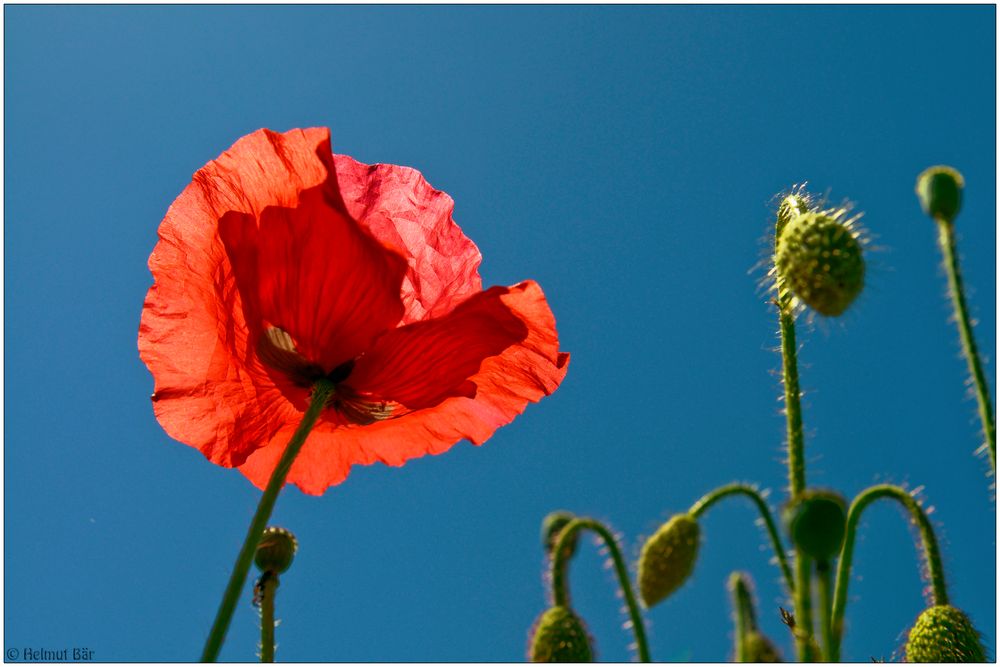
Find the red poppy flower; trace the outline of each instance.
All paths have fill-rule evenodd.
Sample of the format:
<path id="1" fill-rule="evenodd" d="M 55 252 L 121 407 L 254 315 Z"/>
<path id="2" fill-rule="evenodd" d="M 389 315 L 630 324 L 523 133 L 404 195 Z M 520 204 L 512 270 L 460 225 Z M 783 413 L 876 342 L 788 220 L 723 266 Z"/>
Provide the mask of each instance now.
<path id="1" fill-rule="evenodd" d="M 336 390 L 286 478 L 307 493 L 318 494 L 347 477 L 351 464 L 380 462 L 397 466 L 414 457 L 442 453 L 464 437 L 479 445 L 533 402 L 554 391 L 565 375 L 568 355 L 559 351 L 554 318 L 538 285 L 532 281 L 483 291 L 477 269 L 482 255 L 451 219 L 453 200 L 430 186 L 414 169 L 390 165 L 365 165 L 331 152 L 328 129 L 307 129 L 278 134 L 263 129 L 239 140 L 230 150 L 200 170 L 166 213 L 149 264 L 154 280 L 144 305 L 139 334 L 139 353 L 155 378 L 154 411 L 169 435 L 199 450 L 214 463 L 238 469 L 262 489 L 308 405 L 311 384 L 323 376 L 336 382 Z"/>

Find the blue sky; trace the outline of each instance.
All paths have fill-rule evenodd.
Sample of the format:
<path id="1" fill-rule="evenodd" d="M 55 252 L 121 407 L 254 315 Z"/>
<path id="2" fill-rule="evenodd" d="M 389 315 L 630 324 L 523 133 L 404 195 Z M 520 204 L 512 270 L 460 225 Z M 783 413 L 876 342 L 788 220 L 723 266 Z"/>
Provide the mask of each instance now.
<path id="1" fill-rule="evenodd" d="M 774 507 L 785 501 L 775 316 L 759 286 L 776 194 L 803 180 L 833 201 L 855 201 L 874 240 L 865 292 L 844 317 L 799 326 L 809 482 L 851 496 L 876 481 L 921 486 L 940 534 L 952 600 L 970 614 L 996 654 L 996 513 L 986 461 L 975 458 L 978 424 L 946 296 L 933 224 L 922 215 L 912 190 L 916 175 L 930 164 L 951 163 L 967 178 L 959 244 L 991 386 L 996 389 L 995 7 L 731 7 L 5 6 L 4 649 L 89 647 L 99 660 L 192 660 L 197 658 L 259 494 L 238 472 L 214 466 L 161 431 L 148 404 L 153 380 L 137 356 L 136 336 L 158 221 L 198 168 L 256 128 L 330 127 L 334 149 L 363 161 L 410 165 L 456 200 L 455 219 L 482 250 L 486 285 L 535 279 L 545 288 L 571 361 L 564 385 L 478 449 L 466 443 L 399 468 L 361 467 L 319 499 L 287 489 L 273 519 L 297 534 L 301 552 L 279 588 L 278 659 L 284 661 L 518 661 L 524 658 L 528 628 L 546 604 L 538 526 L 544 514 L 559 507 L 606 521 L 620 533 L 629 560 L 660 523 L 718 485 L 740 479 L 771 488 Z M 762 627 L 790 656 L 791 640 L 776 611 L 786 603 L 750 507 L 739 500 L 713 508 L 704 518 L 702 555 L 687 586 L 647 615 L 655 660 L 727 660 L 732 630 L 725 581 L 732 569 L 748 570 L 756 581 Z M 894 506 L 874 505 L 862 521 L 847 613 L 846 660 L 891 657 L 924 604 L 912 530 Z M 572 565 L 572 597 L 606 661 L 631 659 L 613 578 L 588 540 Z M 248 590 L 237 611 L 222 659 L 254 661 L 258 629 Z"/>

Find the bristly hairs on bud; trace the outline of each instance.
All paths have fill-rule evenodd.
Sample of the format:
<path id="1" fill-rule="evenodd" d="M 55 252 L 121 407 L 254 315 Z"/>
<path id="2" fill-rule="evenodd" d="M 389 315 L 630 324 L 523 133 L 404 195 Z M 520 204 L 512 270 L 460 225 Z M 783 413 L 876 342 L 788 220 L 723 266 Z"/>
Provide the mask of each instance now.
<path id="1" fill-rule="evenodd" d="M 573 513 L 565 510 L 558 510 L 550 513 L 543 519 L 541 531 L 542 542 L 547 556 L 551 558 L 555 547 L 562 530 L 576 517 Z M 575 553 L 577 542 L 577 538 L 575 534 L 567 546 L 566 558 L 571 558 Z"/>
<path id="2" fill-rule="evenodd" d="M 529 635 L 528 657 L 534 663 L 587 663 L 593 661 L 595 656 L 592 639 L 584 623 L 568 606 L 554 606 L 545 611 L 534 623 Z"/>
<path id="3" fill-rule="evenodd" d="M 690 514 L 676 514 L 660 527 L 643 545 L 638 565 L 638 580 L 641 598 L 647 607 L 651 607 L 668 597 L 690 577 L 696 563 L 700 544 L 700 528 L 696 519 Z"/>
<path id="4" fill-rule="evenodd" d="M 950 605 L 937 605 L 924 610 L 920 615 L 909 633 L 905 648 L 906 662 L 915 662 L 954 663 L 952 662 L 982 663 L 987 661 L 986 652 L 979 633 L 964 612 Z"/>
<path id="5" fill-rule="evenodd" d="M 808 310 L 811 323 L 817 314 L 829 317 L 840 315 L 861 291 L 865 281 L 865 256 L 871 248 L 871 235 L 861 223 L 862 214 L 852 214 L 854 204 L 846 200 L 838 206 L 830 205 L 826 196 L 818 197 L 806 191 L 804 182 L 775 197 L 778 201 L 774 224 L 767 236 L 768 242 L 765 248 L 767 272 L 761 283 L 761 288 L 795 317 Z M 821 223 L 818 235 L 809 237 L 815 244 L 803 243 L 800 228 L 795 235 L 795 243 L 785 246 L 783 254 L 780 241 L 789 224 L 806 214 L 812 214 Z M 836 266 L 831 266 L 830 255 L 846 251 L 852 256 L 856 247 L 860 262 L 845 265 L 839 273 Z M 843 237 L 839 230 L 847 231 Z"/>

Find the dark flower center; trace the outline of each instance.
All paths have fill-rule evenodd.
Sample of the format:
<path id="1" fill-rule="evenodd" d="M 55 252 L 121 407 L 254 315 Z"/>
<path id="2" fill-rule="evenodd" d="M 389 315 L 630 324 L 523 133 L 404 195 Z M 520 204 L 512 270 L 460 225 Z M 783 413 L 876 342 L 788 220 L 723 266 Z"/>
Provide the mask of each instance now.
<path id="1" fill-rule="evenodd" d="M 257 353 L 261 361 L 272 369 L 282 372 L 298 387 L 310 388 L 319 380 L 325 378 L 337 386 L 327 405 L 334 408 L 347 422 L 364 425 L 398 416 L 396 412 L 402 407 L 390 402 L 374 400 L 359 395 L 352 389 L 341 384 L 349 378 L 355 366 L 355 359 L 348 360 L 327 373 L 321 366 L 308 360 L 299 353 L 290 335 L 280 327 L 270 327 L 258 338 Z"/>

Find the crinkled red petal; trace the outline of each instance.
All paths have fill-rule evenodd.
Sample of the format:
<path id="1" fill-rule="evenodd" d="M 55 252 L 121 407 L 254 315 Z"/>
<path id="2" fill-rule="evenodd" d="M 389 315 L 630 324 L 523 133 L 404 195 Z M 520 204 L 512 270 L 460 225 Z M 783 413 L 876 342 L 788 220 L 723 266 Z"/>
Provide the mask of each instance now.
<path id="1" fill-rule="evenodd" d="M 404 324 L 444 315 L 464 300 L 482 289 L 478 268 L 481 261 L 481 255 L 474 243 L 466 237 L 452 219 L 454 202 L 447 194 L 431 187 L 419 172 L 411 168 L 387 164 L 365 165 L 345 155 L 335 155 L 334 160 L 340 191 L 348 213 L 377 238 L 406 256 L 409 266 L 402 288 L 402 298 L 406 311 Z"/>
<path id="2" fill-rule="evenodd" d="M 479 369 L 485 359 L 500 354 L 504 349 L 525 339 L 528 334 L 528 327 L 503 301 L 503 296 L 510 292 L 507 288 L 495 287 L 470 297 L 448 315 L 391 330 L 379 337 L 368 352 L 358 360 L 347 384 L 358 393 L 380 400 L 401 404 L 410 410 L 433 407 L 448 397 L 463 395 L 475 396 L 475 386 L 468 381 Z"/>
<path id="3" fill-rule="evenodd" d="M 490 437 L 496 429 L 512 421 L 531 402 L 536 402 L 556 389 L 566 373 L 568 354 L 559 352 L 554 318 L 539 286 L 529 280 L 505 291 L 492 292 L 526 329 L 526 336 L 496 355 L 485 359 L 476 373 L 468 378 L 476 387 L 475 397 L 462 396 L 447 398 L 436 406 L 413 411 L 401 417 L 362 426 L 337 427 L 336 423 L 322 418 L 311 434 L 291 470 L 288 479 L 306 493 L 317 495 L 345 479 L 352 465 L 378 462 L 397 466 L 412 458 L 443 452 L 464 438 L 478 445 Z M 291 424 L 275 435 L 267 446 L 257 450 L 239 467 L 257 487 L 264 488 L 294 429 Z"/>
<path id="4" fill-rule="evenodd" d="M 239 465 L 253 449 L 267 442 L 280 428 L 298 419 L 298 412 L 289 399 L 289 390 L 283 391 L 257 361 L 239 290 L 218 231 L 218 221 L 230 211 L 258 217 L 267 206 L 297 206 L 300 192 L 322 185 L 330 174 L 319 155 L 329 152 L 329 135 L 327 129 L 297 130 L 281 135 L 263 130 L 240 139 L 232 148 L 197 172 L 192 181 L 170 207 L 159 229 L 160 238 L 148 262 L 155 281 L 147 294 L 140 325 L 139 354 L 155 378 L 154 413 L 169 435 L 202 451 L 211 461 L 224 466 Z"/>
<path id="5" fill-rule="evenodd" d="M 245 302 L 253 299 L 250 311 L 260 318 L 253 328 L 257 332 L 268 326 L 278 327 L 290 334 L 300 354 L 329 372 L 342 363 L 353 359 L 369 347 L 376 336 L 397 324 L 403 316 L 400 288 L 407 266 L 404 259 L 375 240 L 343 212 L 330 204 L 330 189 L 337 185 L 332 178 L 326 184 L 301 192 L 296 208 L 266 207 L 256 220 L 252 215 L 228 213 L 219 223 L 219 231 Z"/>

